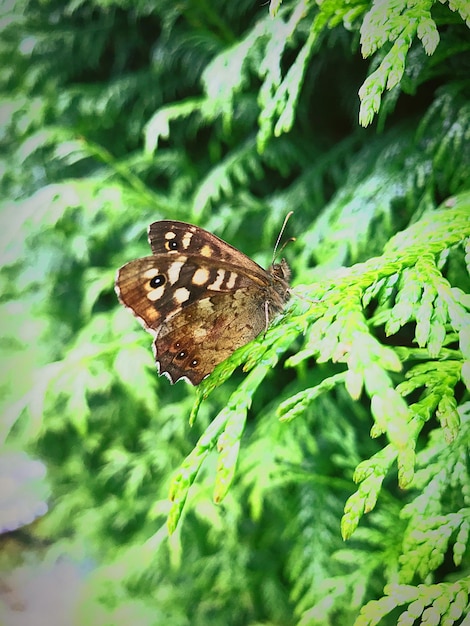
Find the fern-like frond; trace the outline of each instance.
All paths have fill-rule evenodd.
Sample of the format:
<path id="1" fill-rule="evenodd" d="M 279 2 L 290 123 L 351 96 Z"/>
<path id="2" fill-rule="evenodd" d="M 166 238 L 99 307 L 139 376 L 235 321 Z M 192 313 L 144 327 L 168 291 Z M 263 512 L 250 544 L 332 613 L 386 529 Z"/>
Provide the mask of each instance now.
<path id="1" fill-rule="evenodd" d="M 465 22 L 470 29 L 470 8 L 468 4 L 465 0 L 448 0 L 449 8 L 453 11 L 457 11 Z"/>
<path id="2" fill-rule="evenodd" d="M 360 616 L 354 621 L 354 626 L 375 626 L 380 624 L 381 620 L 399 607 L 407 607 L 401 612 L 398 624 L 414 624 L 417 619 L 421 619 L 421 624 L 439 624 L 450 626 L 456 623 L 463 625 L 468 615 L 469 608 L 470 578 L 466 577 L 457 582 L 449 582 L 432 585 L 419 585 L 415 587 L 411 585 L 391 584 L 387 586 L 385 590 L 387 595 L 379 600 L 369 602 L 361 610 Z"/>
<path id="3" fill-rule="evenodd" d="M 386 448 L 363 467 L 356 470 L 356 480 L 361 483 L 360 490 L 347 502 L 342 532 L 348 537 L 356 525 L 360 516 L 373 508 L 382 481 L 394 460 L 398 459 L 400 484 L 405 487 L 413 478 L 416 439 L 425 420 L 436 414 L 448 438 L 454 438 L 458 428 L 453 397 L 455 387 L 459 380 L 463 361 L 468 359 L 465 353 L 455 354 L 456 360 L 442 363 L 432 362 L 426 366 L 426 381 L 418 379 L 419 365 L 408 372 L 409 382 L 397 387 L 386 370 L 399 371 L 401 366 L 400 352 L 384 346 L 371 335 L 362 311 L 360 282 L 367 291 L 373 284 L 386 286 L 381 279 L 401 271 L 406 287 L 396 304 L 402 312 L 394 318 L 397 324 L 387 329 L 390 334 L 395 333 L 411 319 L 417 320 L 424 305 L 420 297 L 423 288 L 431 289 L 436 284 L 436 298 L 432 298 L 433 308 L 429 316 L 436 329 L 426 335 L 429 356 L 438 356 L 447 332 L 445 324 L 450 322 L 453 331 L 463 332 L 462 341 L 466 343 L 464 327 L 468 326 L 468 307 L 463 306 L 460 290 L 453 292 L 434 265 L 434 273 L 421 272 L 419 288 L 414 280 L 406 281 L 417 276 L 415 267 L 423 267 L 432 252 L 439 254 L 445 247 L 462 240 L 468 233 L 470 226 L 467 197 L 463 195 L 460 212 L 455 213 L 446 210 L 431 215 L 392 240 L 381 262 L 383 268 L 369 274 L 368 268 L 377 262 L 372 260 L 355 268 L 353 272 L 364 272 L 359 283 L 343 277 L 337 279 L 335 287 L 328 291 L 318 284 L 312 296 L 321 298 L 319 302 L 311 306 L 310 313 L 322 309 L 323 316 L 309 324 L 303 349 L 287 361 L 288 365 L 296 366 L 313 355 L 319 361 L 331 360 L 346 363 L 348 368 L 346 372 L 302 391 L 279 406 L 279 416 L 292 417 L 304 411 L 307 404 L 321 393 L 344 379 L 346 388 L 353 398 L 358 398 L 363 387 L 371 401 L 371 411 L 376 422 L 371 434 L 376 436 L 386 431 L 392 446 Z M 408 407 L 404 399 L 414 388 L 425 384 L 426 392 L 419 404 Z M 423 341 L 425 317 L 417 323 L 417 340 Z M 449 301 L 453 311 L 452 316 L 442 318 L 441 309 L 447 310 Z M 445 290 L 441 297 L 437 297 L 438 289 Z M 439 346 L 439 353 L 433 352 Z M 337 296 L 330 300 L 336 291 Z M 413 314 L 413 302 L 416 310 Z"/>
<path id="4" fill-rule="evenodd" d="M 243 187 L 249 188 L 252 178 L 257 179 L 262 178 L 263 172 L 259 158 L 256 152 L 254 139 L 248 139 L 235 150 L 231 151 L 223 161 L 210 170 L 209 174 L 202 180 L 196 191 L 193 202 L 193 209 L 195 216 L 199 217 L 207 207 L 223 198 L 229 200 L 233 197 L 234 190 Z"/>
<path id="5" fill-rule="evenodd" d="M 374 114 L 379 111 L 382 93 L 386 89 L 390 90 L 400 83 L 404 73 L 407 55 L 416 35 L 420 38 L 427 54 L 432 55 L 439 43 L 439 36 L 436 25 L 429 12 L 435 0 L 422 0 L 410 7 L 404 2 L 396 2 L 396 0 L 375 1 L 372 7 L 366 15 L 361 27 L 361 44 L 364 57 L 368 56 L 384 45 L 388 41 L 392 41 L 393 45 L 381 62 L 379 67 L 366 79 L 359 92 L 361 103 L 359 122 L 366 127 L 372 121 Z"/>
<path id="6" fill-rule="evenodd" d="M 381 60 L 379 67 L 372 72 L 363 84 L 359 92 L 361 103 L 359 118 L 360 123 L 365 126 L 371 123 L 375 113 L 379 111 L 383 92 L 397 87 L 403 78 L 410 49 L 416 36 L 420 41 L 427 55 L 433 55 L 440 41 L 440 37 L 436 22 L 430 12 L 436 0 L 420 0 L 411 4 L 403 1 L 389 0 L 374 2 L 364 19 L 361 28 L 361 43 L 363 56 L 368 57 L 389 42 L 393 43 Z M 464 2 L 448 3 L 451 10 L 458 10 L 463 19 L 468 22 L 468 8 L 463 8 Z"/>
<path id="7" fill-rule="evenodd" d="M 403 544 L 403 553 L 400 559 L 401 568 L 400 578 L 403 583 L 411 583 L 416 575 L 424 579 L 441 565 L 449 549 L 449 545 L 453 544 L 453 559 L 457 567 L 461 562 L 462 556 L 468 549 L 470 522 L 470 492 L 469 485 L 470 467 L 468 457 L 468 443 L 470 439 L 470 406 L 467 402 L 459 408 L 460 431 L 451 443 L 443 439 L 438 430 L 433 431 L 429 443 L 417 456 L 418 469 L 411 487 L 418 490 L 419 494 L 403 508 L 402 515 L 408 522 Z M 456 502 L 449 499 L 449 489 L 450 485 L 456 494 L 462 494 Z"/>

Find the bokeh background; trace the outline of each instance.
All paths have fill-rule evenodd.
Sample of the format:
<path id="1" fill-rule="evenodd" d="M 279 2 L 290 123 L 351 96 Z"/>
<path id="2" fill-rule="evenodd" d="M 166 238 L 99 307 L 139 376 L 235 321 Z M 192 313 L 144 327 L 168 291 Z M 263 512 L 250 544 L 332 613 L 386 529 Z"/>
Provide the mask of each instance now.
<path id="1" fill-rule="evenodd" d="M 1 297 L 0 601 L 5 626 L 90 624 L 194 626 L 461 624 L 468 618 L 470 509 L 468 372 L 461 364 L 469 358 L 467 249 L 470 177 L 470 16 L 468 0 L 340 0 L 275 2 L 182 0 L 3 0 L 0 9 L 0 191 Z M 195 424 L 188 423 L 198 392 L 182 382 L 174 386 L 156 375 L 149 336 L 117 301 L 113 288 L 117 267 L 148 252 L 146 225 L 158 219 L 186 220 L 212 231 L 267 268 L 284 216 L 293 210 L 284 238 L 297 237 L 283 252 L 292 268 L 295 296 L 285 320 L 265 338 L 278 350 L 255 381 L 239 368 L 201 403 Z M 231 418 L 234 460 L 219 459 L 214 436 L 194 479 L 174 534 L 168 536 L 169 490 L 175 473 L 225 406 Z M 344 362 L 352 344 L 341 335 L 353 327 L 364 341 L 355 359 Z M 344 319 L 338 301 L 327 310 L 316 304 L 333 289 L 342 290 Z M 220 505 L 213 498 L 221 466 L 230 488 Z M 290 400 L 297 418 L 282 422 L 276 412 Z M 405 407 L 412 407 L 413 427 L 406 431 Z M 401 388 L 410 371 L 418 382 Z M 397 232 L 411 228 L 410 235 L 390 241 Z M 364 274 L 361 264 L 379 258 Z"/>

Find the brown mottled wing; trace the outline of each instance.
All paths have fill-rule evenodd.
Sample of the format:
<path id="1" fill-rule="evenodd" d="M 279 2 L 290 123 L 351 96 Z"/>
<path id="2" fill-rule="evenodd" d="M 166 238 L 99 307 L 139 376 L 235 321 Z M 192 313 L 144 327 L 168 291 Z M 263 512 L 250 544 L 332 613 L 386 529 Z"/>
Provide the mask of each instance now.
<path id="1" fill-rule="evenodd" d="M 236 349 L 252 340 L 265 328 L 267 323 L 284 305 L 288 297 L 288 268 L 284 262 L 266 271 L 238 250 L 204 230 L 183 222 L 161 221 L 149 226 L 149 240 L 154 254 L 128 263 L 119 269 L 116 280 L 116 291 L 121 302 L 128 307 L 143 325 L 154 337 L 154 351 L 159 373 L 166 375 L 172 383 L 182 378 L 196 385 Z"/>
<path id="2" fill-rule="evenodd" d="M 228 294 L 244 287 L 250 287 L 260 290 L 268 286 L 268 274 L 262 270 L 266 276 L 247 277 L 241 268 L 220 262 L 215 267 L 213 262 L 205 257 L 189 257 L 176 253 L 172 255 L 167 253 L 142 258 L 129 262 L 119 269 L 116 279 L 116 292 L 122 303 L 129 308 L 149 332 L 156 334 L 162 321 L 174 316 L 183 309 L 191 305 L 201 297 L 215 295 L 222 292 Z M 166 282 L 160 287 L 152 287 L 152 278 L 162 275 Z"/>
<path id="3" fill-rule="evenodd" d="M 238 348 L 248 343 L 266 328 L 266 316 L 264 307 L 260 305 L 260 291 L 253 287 L 244 287 L 231 294 L 220 294 L 200 299 L 163 323 L 154 342 L 154 353 L 159 373 L 166 375 L 172 383 L 182 378 L 186 379 L 194 385 L 198 384 L 221 362 L 229 356 Z"/>
<path id="4" fill-rule="evenodd" d="M 226 263 L 239 271 L 243 271 L 251 276 L 258 276 L 266 283 L 266 271 L 250 258 L 236 248 L 204 229 L 182 222 L 170 220 L 161 220 L 151 224 L 148 228 L 148 239 L 154 255 L 165 254 L 185 254 L 191 257 L 211 258 L 219 264 Z"/>
<path id="5" fill-rule="evenodd" d="M 183 377 L 195 385 L 211 372 L 216 365 L 230 355 L 236 348 L 249 342 L 266 328 L 266 315 L 264 303 L 269 297 L 269 274 L 257 278 L 256 282 L 242 273 L 240 269 L 220 262 L 216 267 L 204 257 L 195 259 L 176 254 L 169 259 L 168 253 L 146 257 L 129 262 L 119 270 L 116 282 L 116 289 L 121 302 L 128 307 L 142 324 L 154 337 L 154 352 L 159 374 L 165 374 L 173 383 Z M 160 274 L 169 278 L 163 286 L 152 289 L 149 277 Z M 170 276 L 177 277 L 169 289 Z M 202 284 L 195 283 L 199 276 L 205 279 Z"/>
<path id="6" fill-rule="evenodd" d="M 162 295 L 163 302 L 168 302 L 166 307 L 161 304 L 149 299 L 148 294 L 152 291 L 149 284 L 149 280 L 146 276 L 148 272 L 155 270 L 159 271 L 162 259 L 160 260 L 153 256 L 150 256 L 131 261 L 123 266 L 118 270 L 115 282 L 115 290 L 121 303 L 129 309 L 146 329 L 154 335 L 160 326 L 171 297 L 169 293 L 165 299 L 165 294 Z M 167 266 L 167 261 L 165 260 L 164 266 Z"/>

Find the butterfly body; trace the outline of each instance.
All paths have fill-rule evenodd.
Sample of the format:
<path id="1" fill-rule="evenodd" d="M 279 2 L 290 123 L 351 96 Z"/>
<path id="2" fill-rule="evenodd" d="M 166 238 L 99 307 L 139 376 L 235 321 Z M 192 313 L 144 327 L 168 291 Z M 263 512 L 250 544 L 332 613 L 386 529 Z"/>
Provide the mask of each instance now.
<path id="1" fill-rule="evenodd" d="M 289 268 L 284 260 L 266 270 L 235 248 L 207 231 L 183 222 L 164 220 L 150 224 L 148 234 L 153 255 L 129 262 L 117 272 L 116 291 L 121 302 L 130 309 L 143 325 L 154 337 L 153 346 L 158 372 L 167 376 L 172 383 L 182 378 L 196 385 L 235 350 L 253 339 L 266 328 L 273 317 L 283 309 L 289 297 Z"/>

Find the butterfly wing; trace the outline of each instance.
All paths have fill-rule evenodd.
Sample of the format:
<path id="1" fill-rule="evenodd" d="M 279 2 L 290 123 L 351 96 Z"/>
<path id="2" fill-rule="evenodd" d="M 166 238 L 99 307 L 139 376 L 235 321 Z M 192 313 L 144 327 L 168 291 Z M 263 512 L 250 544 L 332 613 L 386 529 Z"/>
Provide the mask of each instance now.
<path id="1" fill-rule="evenodd" d="M 121 302 L 132 311 L 146 329 L 155 334 L 163 320 L 171 318 L 204 296 L 210 296 L 222 293 L 231 294 L 245 287 L 251 287 L 260 290 L 266 289 L 269 284 L 268 274 L 262 270 L 266 276 L 259 275 L 255 277 L 247 276 L 241 268 L 221 262 L 216 265 L 207 257 L 190 257 L 176 253 L 171 255 L 167 253 L 146 257 L 129 262 L 118 270 L 115 285 L 116 292 Z"/>
<path id="2" fill-rule="evenodd" d="M 115 290 L 120 302 L 130 310 L 144 327 L 151 332 L 155 331 L 160 326 L 164 307 L 157 305 L 153 296 L 156 292 L 156 278 L 161 271 L 159 261 L 153 255 L 129 262 L 118 270 L 115 281 Z M 170 299 L 162 293 L 163 301 Z"/>
<path id="3" fill-rule="evenodd" d="M 183 378 L 196 385 L 237 348 L 249 342 L 263 330 L 273 315 L 282 309 L 288 297 L 287 275 L 274 267 L 268 272 L 235 248 L 205 230 L 185 223 L 172 221 L 160 221 L 149 225 L 149 239 L 154 255 L 131 261 L 119 269 L 116 279 L 116 291 L 121 302 L 130 309 L 142 324 L 154 337 L 154 351 L 159 373 L 164 374 L 173 382 Z"/>
<path id="4" fill-rule="evenodd" d="M 167 376 L 173 384 L 182 377 L 195 385 L 212 372 L 215 366 L 227 358 L 238 348 L 248 343 L 266 328 L 266 317 L 264 308 L 260 304 L 260 294 L 258 289 L 252 286 L 242 288 L 231 294 L 218 294 L 208 297 L 203 297 L 184 309 L 178 314 L 163 322 L 154 341 L 154 353 L 159 373 Z"/>
<path id="5" fill-rule="evenodd" d="M 266 271 L 254 261 L 237 249 L 208 231 L 196 226 L 182 222 L 170 220 L 163 220 L 152 223 L 148 228 L 148 238 L 153 254 L 176 254 L 187 255 L 191 257 L 201 257 L 206 260 L 210 259 L 218 264 L 227 264 L 251 276 L 257 276 L 265 282 Z"/>

